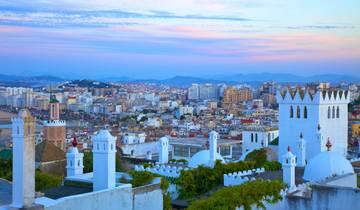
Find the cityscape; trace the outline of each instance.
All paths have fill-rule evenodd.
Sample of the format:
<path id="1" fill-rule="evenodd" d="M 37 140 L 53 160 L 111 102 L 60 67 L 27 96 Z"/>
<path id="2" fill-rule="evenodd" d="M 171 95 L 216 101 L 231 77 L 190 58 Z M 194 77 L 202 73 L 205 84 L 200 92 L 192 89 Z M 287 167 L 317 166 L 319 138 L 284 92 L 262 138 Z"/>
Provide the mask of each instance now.
<path id="1" fill-rule="evenodd" d="M 223 1 L 219 0 L 183 1 L 104 1 L 88 0 L 66 1 L 0 1 L 0 210 L 189 210 L 292 209 L 335 210 L 360 209 L 360 14 L 355 8 L 360 8 L 360 3 L 352 0 L 338 1 L 270 1 L 255 0 Z"/>

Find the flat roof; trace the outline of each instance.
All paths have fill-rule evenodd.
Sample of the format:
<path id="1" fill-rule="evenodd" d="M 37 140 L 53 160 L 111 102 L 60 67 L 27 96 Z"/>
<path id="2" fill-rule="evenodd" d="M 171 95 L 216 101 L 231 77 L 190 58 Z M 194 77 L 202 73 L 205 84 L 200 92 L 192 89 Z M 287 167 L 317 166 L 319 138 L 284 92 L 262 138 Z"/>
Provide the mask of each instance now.
<path id="1" fill-rule="evenodd" d="M 206 138 L 169 138 L 169 144 L 174 145 L 185 145 L 189 146 L 202 147 L 207 143 L 208 139 Z M 218 145 L 227 145 L 240 144 L 241 141 L 239 140 L 232 140 L 222 139 L 218 139 Z"/>

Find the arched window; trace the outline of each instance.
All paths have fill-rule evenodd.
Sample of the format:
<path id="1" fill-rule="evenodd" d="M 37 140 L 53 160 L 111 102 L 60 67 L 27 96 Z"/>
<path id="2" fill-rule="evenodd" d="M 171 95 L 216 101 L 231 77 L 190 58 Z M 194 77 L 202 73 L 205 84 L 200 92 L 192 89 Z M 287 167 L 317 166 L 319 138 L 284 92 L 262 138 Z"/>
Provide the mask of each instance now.
<path id="1" fill-rule="evenodd" d="M 258 134 L 256 132 L 255 137 L 255 141 L 257 144 L 258 140 Z"/>
<path id="2" fill-rule="evenodd" d="M 297 118 L 300 118 L 300 108 L 301 107 L 297 106 L 296 115 L 297 113 Z"/>
<path id="3" fill-rule="evenodd" d="M 293 108 L 294 107 L 290 106 L 290 118 L 293 118 Z"/>
<path id="4" fill-rule="evenodd" d="M 332 118 L 331 117 L 331 109 L 329 105 L 328 110 L 328 119 Z"/>
<path id="5" fill-rule="evenodd" d="M 332 110 L 332 118 L 335 118 L 335 107 L 333 105 Z"/>
<path id="6" fill-rule="evenodd" d="M 251 134 L 251 142 L 255 141 L 254 140 L 254 137 L 252 132 Z"/>
<path id="7" fill-rule="evenodd" d="M 303 116 L 305 120 L 306 118 L 307 120 L 307 107 L 305 105 L 304 110 Z"/>
<path id="8" fill-rule="evenodd" d="M 336 118 L 339 118 L 340 117 L 340 113 L 339 106 L 337 106 L 336 113 Z"/>

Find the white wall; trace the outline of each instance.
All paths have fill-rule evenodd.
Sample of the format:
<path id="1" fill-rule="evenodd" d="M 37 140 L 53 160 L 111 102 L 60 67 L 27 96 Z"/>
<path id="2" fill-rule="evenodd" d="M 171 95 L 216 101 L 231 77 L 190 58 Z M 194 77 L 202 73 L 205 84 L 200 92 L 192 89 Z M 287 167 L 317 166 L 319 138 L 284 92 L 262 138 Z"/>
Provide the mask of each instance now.
<path id="1" fill-rule="evenodd" d="M 242 132 L 243 140 L 242 147 L 242 151 L 244 154 L 247 150 L 248 151 L 255 149 L 259 149 L 265 147 L 267 147 L 269 143 L 270 142 L 276 138 L 277 138 L 279 134 L 278 130 L 274 130 L 276 131 L 244 131 Z M 253 141 L 251 141 L 251 134 L 253 134 Z M 268 134 L 270 134 L 270 139 L 268 138 Z M 257 136 L 257 141 L 256 138 L 256 134 Z M 263 146 L 262 144 L 263 141 Z"/>
<path id="2" fill-rule="evenodd" d="M 45 210 L 90 210 L 88 209 L 95 210 L 102 210 L 106 209 L 107 210 L 132 210 L 132 201 L 133 203 L 131 185 L 124 185 L 115 188 L 104 190 L 72 196 L 61 198 L 50 204 L 45 206 Z M 42 202 L 38 204 L 43 204 Z"/>
<path id="3" fill-rule="evenodd" d="M 291 147 L 295 155 L 299 154 L 296 143 L 301 132 L 306 142 L 306 160 L 308 161 L 317 154 L 326 149 L 325 144 L 329 137 L 333 146 L 332 150 L 337 152 L 342 155 L 346 155 L 347 143 L 347 130 L 348 118 L 347 111 L 348 97 L 346 100 L 344 97 L 335 99 L 332 95 L 329 100 L 327 95 L 323 100 L 322 93 L 318 92 L 314 97 L 312 101 L 306 93 L 304 99 L 301 99 L 299 95 L 296 95 L 293 100 L 288 93 L 284 99 L 277 93 L 277 101 L 279 105 L 279 157 L 287 152 L 287 146 Z M 328 119 L 328 107 L 339 107 L 340 111 L 340 115 L 339 118 L 332 118 Z M 317 129 L 319 123 L 321 127 L 321 133 L 323 137 L 321 142 L 317 140 Z M 296 114 L 298 105 L 300 108 L 300 118 L 297 118 Z M 305 105 L 307 108 L 307 119 L 303 118 Z M 293 118 L 290 118 L 290 106 L 293 106 Z"/>

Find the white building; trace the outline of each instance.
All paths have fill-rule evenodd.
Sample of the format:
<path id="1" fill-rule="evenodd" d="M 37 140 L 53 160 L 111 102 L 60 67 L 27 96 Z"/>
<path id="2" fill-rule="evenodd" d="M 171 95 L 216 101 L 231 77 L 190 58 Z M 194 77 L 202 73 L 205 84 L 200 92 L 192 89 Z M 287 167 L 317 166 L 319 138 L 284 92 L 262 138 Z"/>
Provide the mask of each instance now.
<path id="1" fill-rule="evenodd" d="M 93 187 L 94 191 L 112 188 L 115 187 L 115 164 L 116 142 L 116 137 L 112 136 L 108 130 L 100 130 L 97 135 L 93 136 L 92 141 L 93 139 L 93 168 L 94 174 L 93 179 L 94 179 L 93 183 Z"/>
<path id="2" fill-rule="evenodd" d="M 242 133 L 242 151 L 243 153 L 257 149 L 268 147 L 269 143 L 271 142 L 279 136 L 279 132 L 277 129 L 270 127 L 257 126 L 254 126 L 250 127 L 246 127 Z"/>
<path id="3" fill-rule="evenodd" d="M 283 93 L 277 92 L 277 101 L 279 105 L 279 154 L 284 154 L 288 146 L 290 146 L 297 157 L 300 152 L 297 146 L 300 133 L 302 133 L 304 139 L 306 139 L 306 155 L 305 159 L 308 161 L 316 155 L 325 150 L 325 142 L 329 137 L 333 142 L 334 147 L 333 151 L 345 156 L 347 152 L 348 111 L 349 95 L 348 91 L 318 91 L 314 94 L 312 94 L 307 91 L 296 90 L 295 92 L 289 91 Z"/>
<path id="4" fill-rule="evenodd" d="M 146 138 L 146 134 L 144 133 L 127 133 L 122 136 L 122 143 L 125 144 L 139 144 L 144 143 Z"/>
<path id="5" fill-rule="evenodd" d="M 189 106 L 182 106 L 177 109 L 175 114 L 178 119 L 182 116 L 185 115 L 193 115 L 194 110 L 193 107 Z"/>

